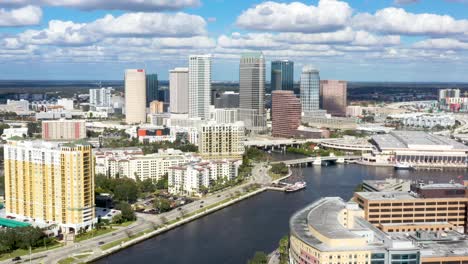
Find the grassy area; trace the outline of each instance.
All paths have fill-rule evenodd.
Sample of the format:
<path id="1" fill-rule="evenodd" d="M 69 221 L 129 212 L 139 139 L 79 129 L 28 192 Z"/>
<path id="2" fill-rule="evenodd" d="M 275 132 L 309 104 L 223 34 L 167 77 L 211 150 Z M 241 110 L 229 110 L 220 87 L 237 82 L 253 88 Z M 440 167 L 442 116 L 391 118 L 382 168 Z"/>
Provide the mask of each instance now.
<path id="1" fill-rule="evenodd" d="M 283 177 L 287 176 L 287 174 L 281 174 L 273 173 L 270 168 L 268 171 L 269 176 L 271 177 L 273 181 L 276 180 L 277 180 Z"/>
<path id="2" fill-rule="evenodd" d="M 111 228 L 107 228 L 103 229 L 95 229 L 91 231 L 87 232 L 83 234 L 77 235 L 75 238 L 75 242 L 79 242 L 92 238 L 99 236 L 115 231 L 115 229 Z"/>
<path id="3" fill-rule="evenodd" d="M 69 257 L 62 259 L 58 261 L 58 264 L 70 264 L 74 263 L 75 259 L 72 257 Z"/>
<path id="4" fill-rule="evenodd" d="M 146 230 L 126 238 L 120 239 L 106 244 L 100 247 L 102 250 L 106 250 L 121 244 L 122 243 L 127 242 L 134 239 L 144 235 L 154 230 Z"/>
<path id="5" fill-rule="evenodd" d="M 9 253 L 1 254 L 0 257 L 0 261 L 7 260 L 16 257 L 20 256 L 21 257 L 27 255 L 29 255 L 29 250 L 27 249 L 18 249 Z M 63 245 L 57 242 L 56 244 L 48 246 L 46 249 L 46 247 L 42 247 L 36 248 L 31 251 L 32 254 L 37 253 L 53 249 L 58 248 L 62 246 Z"/>
<path id="6" fill-rule="evenodd" d="M 136 222 L 136 220 L 134 221 L 127 221 L 120 224 L 113 224 L 110 226 L 115 227 L 126 227 Z"/>

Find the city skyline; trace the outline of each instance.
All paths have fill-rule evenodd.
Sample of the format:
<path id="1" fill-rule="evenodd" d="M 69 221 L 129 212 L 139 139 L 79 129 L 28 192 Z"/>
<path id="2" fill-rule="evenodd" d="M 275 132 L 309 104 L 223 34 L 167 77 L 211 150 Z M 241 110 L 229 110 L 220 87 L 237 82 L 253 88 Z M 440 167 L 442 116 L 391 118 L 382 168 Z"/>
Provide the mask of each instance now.
<path id="1" fill-rule="evenodd" d="M 324 79 L 341 79 L 351 81 L 391 81 L 468 82 L 465 73 L 468 44 L 466 36 L 468 24 L 464 10 L 468 7 L 465 1 L 403 1 L 399 0 L 373 1 L 334 1 L 328 0 L 292 2 L 288 1 L 274 2 L 250 1 L 239 3 L 211 0 L 155 1 L 74 1 L 11 1 L 0 3 L 0 49 L 0 79 L 89 80 L 123 80 L 123 70 L 130 68 L 143 68 L 150 73 L 157 72 L 161 80 L 168 80 L 169 70 L 176 67 L 187 67 L 186 59 L 189 55 L 213 53 L 213 80 L 226 81 L 237 81 L 239 76 L 237 62 L 242 53 L 262 51 L 265 55 L 267 80 L 270 80 L 270 61 L 289 59 L 295 62 L 295 81 L 299 80 L 301 68 L 308 63 L 319 69 Z"/>

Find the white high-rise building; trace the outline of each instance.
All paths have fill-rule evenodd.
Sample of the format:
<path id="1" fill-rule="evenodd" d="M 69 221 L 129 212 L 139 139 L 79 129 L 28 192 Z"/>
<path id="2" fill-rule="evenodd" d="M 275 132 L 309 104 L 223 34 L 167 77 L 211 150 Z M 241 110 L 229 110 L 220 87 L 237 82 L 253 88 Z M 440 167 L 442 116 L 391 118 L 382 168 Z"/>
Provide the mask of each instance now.
<path id="1" fill-rule="evenodd" d="M 141 123 L 146 123 L 146 77 L 145 70 L 141 69 L 128 69 L 125 73 L 125 109 L 126 121 L 128 124 Z"/>
<path id="2" fill-rule="evenodd" d="M 169 83 L 170 91 L 170 112 L 173 113 L 184 114 L 188 113 L 189 109 L 188 107 L 189 103 L 189 68 L 176 68 L 169 71 L 170 79 Z"/>
<path id="3" fill-rule="evenodd" d="M 320 104 L 319 106 L 320 94 L 320 82 L 319 71 L 310 66 L 305 66 L 302 70 L 300 82 L 300 94 L 302 109 L 303 113 L 310 113 L 319 110 Z"/>
<path id="4" fill-rule="evenodd" d="M 107 88 L 90 89 L 89 92 L 90 100 L 89 98 L 90 106 L 94 109 L 97 107 L 112 107 L 112 94 L 113 88 L 109 87 Z"/>
<path id="5" fill-rule="evenodd" d="M 209 109 L 210 103 L 211 81 L 211 55 L 191 55 L 189 58 L 189 114 L 190 117 L 197 117 L 203 119 L 209 119 L 210 115 Z"/>
<path id="6" fill-rule="evenodd" d="M 254 53 L 243 54 L 240 61 L 240 72 L 239 95 L 239 119 L 244 122 L 246 129 L 250 131 L 261 131 L 265 129 L 266 123 L 264 102 L 265 94 L 265 60 L 262 52 Z"/>

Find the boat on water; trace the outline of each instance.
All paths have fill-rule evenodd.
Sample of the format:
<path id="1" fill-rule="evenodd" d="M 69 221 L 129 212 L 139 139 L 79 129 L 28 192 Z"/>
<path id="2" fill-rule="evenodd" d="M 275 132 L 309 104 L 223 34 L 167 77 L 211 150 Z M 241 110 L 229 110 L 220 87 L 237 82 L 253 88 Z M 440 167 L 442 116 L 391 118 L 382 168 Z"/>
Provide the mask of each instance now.
<path id="1" fill-rule="evenodd" d="M 405 162 L 403 163 L 396 163 L 394 167 L 397 170 L 411 170 L 415 168 L 410 164 Z"/>
<path id="2" fill-rule="evenodd" d="M 295 192 L 306 188 L 307 185 L 305 181 L 301 181 L 293 184 L 288 185 L 284 190 L 286 193 Z"/>

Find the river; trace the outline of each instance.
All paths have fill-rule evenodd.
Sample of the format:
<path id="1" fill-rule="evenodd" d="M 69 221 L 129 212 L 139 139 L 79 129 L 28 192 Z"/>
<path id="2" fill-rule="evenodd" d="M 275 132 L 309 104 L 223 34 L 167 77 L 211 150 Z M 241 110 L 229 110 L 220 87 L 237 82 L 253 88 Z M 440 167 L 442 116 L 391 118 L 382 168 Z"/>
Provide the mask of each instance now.
<path id="1" fill-rule="evenodd" d="M 255 251 L 271 252 L 276 248 L 280 238 L 289 233 L 288 222 L 289 218 L 294 212 L 321 197 L 328 196 L 339 196 L 345 199 L 351 198 L 354 188 L 365 179 L 384 179 L 390 177 L 406 179 L 419 179 L 437 182 L 447 182 L 452 179 L 456 180 L 458 176 L 462 175 L 467 179 L 467 172 L 462 170 L 434 171 L 396 171 L 392 168 L 372 167 L 357 165 L 334 165 L 326 167 L 308 167 L 303 169 L 303 174 L 308 184 L 307 189 L 294 193 L 287 193 L 269 191 L 253 197 L 153 238 L 97 261 L 96 263 L 143 263 L 176 264 L 188 263 L 201 264 L 211 263 L 242 264 L 254 255 Z"/>

